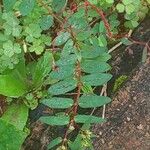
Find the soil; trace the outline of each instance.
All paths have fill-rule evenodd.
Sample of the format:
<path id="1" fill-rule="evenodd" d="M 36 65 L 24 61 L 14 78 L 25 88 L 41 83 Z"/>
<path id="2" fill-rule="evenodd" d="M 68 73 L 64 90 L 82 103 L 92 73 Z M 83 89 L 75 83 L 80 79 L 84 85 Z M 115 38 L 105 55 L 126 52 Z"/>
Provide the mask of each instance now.
<path id="1" fill-rule="evenodd" d="M 111 63 L 113 68 L 112 73 L 114 76 L 110 83 L 109 82 L 108 94 L 114 97 L 112 104 L 107 106 L 106 115 L 108 119 L 108 123 L 101 125 L 95 125 L 92 131 L 98 135 L 94 142 L 95 150 L 150 150 L 150 117 L 149 119 L 150 114 L 149 110 L 150 106 L 150 77 L 150 64 L 148 58 L 146 64 L 141 64 L 142 56 L 144 45 L 133 45 L 128 47 L 122 46 L 115 50 L 112 54 L 112 58 Z M 45 114 L 52 114 L 52 111 L 40 104 L 39 107 L 30 113 L 30 122 L 29 126 L 31 130 L 31 134 L 29 136 L 26 140 L 23 147 L 24 150 L 46 150 L 46 146 L 51 140 L 51 138 L 62 134 L 63 131 L 61 127 L 57 131 L 53 128 L 42 123 L 38 121 L 39 117 Z M 133 34 L 132 38 L 139 41 L 148 42 L 150 35 L 150 31 L 149 26 L 150 18 L 146 18 L 137 29 Z M 128 75 L 128 80 L 123 87 L 119 90 L 117 94 L 111 93 L 116 78 L 122 75 Z M 101 116 L 101 110 L 96 111 L 97 116 Z"/>
<path id="2" fill-rule="evenodd" d="M 106 117 L 107 119 L 108 117 L 108 122 L 102 125 L 95 125 L 93 128 L 93 133 L 99 133 L 95 135 L 99 136 L 94 141 L 95 150 L 149 150 L 150 148 L 150 59 L 144 64 L 139 66 L 136 70 L 132 78 L 125 84 L 123 88 L 122 87 L 114 98 L 110 106 L 107 106 Z M 101 112 L 97 112 L 97 116 L 101 114 Z"/>
<path id="3" fill-rule="evenodd" d="M 111 105 L 108 105 L 106 111 L 106 117 L 108 120 L 107 124 L 93 126 L 93 132 L 98 136 L 94 142 L 94 146 L 95 150 L 150 150 L 150 62 L 148 57 L 146 64 L 141 64 L 144 46 L 135 44 L 134 45 L 126 47 L 123 46 L 119 48 L 112 53 L 112 59 L 111 63 L 113 67 L 112 73 L 114 77 L 109 84 L 109 93 L 113 98 Z M 135 31 L 132 36 L 132 38 L 138 41 L 149 42 L 150 38 L 150 32 L 149 25 L 150 19 L 148 16 Z M 127 75 L 128 79 L 122 88 L 115 94 L 111 92 L 115 81 L 120 75 Z M 101 110 L 98 110 L 96 113 L 97 116 L 101 116 Z"/>

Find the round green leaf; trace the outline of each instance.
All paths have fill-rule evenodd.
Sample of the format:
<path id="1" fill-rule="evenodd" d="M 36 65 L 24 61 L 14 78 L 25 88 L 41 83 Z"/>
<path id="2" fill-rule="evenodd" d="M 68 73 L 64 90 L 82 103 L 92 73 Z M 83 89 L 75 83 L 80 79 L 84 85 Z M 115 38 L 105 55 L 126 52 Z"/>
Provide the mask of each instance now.
<path id="1" fill-rule="evenodd" d="M 118 3 L 116 7 L 117 11 L 118 9 L 118 12 L 122 13 L 123 11 L 124 13 L 125 7 L 123 4 L 119 3 Z"/>

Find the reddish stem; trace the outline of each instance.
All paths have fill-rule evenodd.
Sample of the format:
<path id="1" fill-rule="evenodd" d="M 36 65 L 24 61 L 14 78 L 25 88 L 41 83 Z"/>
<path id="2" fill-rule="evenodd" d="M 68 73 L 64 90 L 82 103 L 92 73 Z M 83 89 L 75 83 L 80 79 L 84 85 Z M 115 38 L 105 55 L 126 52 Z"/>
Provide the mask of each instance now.
<path id="1" fill-rule="evenodd" d="M 88 5 L 92 7 L 100 16 L 102 20 L 104 23 L 105 27 L 107 31 L 108 36 L 111 38 L 113 37 L 113 34 L 112 34 L 110 26 L 106 18 L 105 17 L 104 13 L 101 9 L 96 7 L 96 6 L 92 4 L 88 1 L 85 1 L 85 5 L 87 6 Z"/>

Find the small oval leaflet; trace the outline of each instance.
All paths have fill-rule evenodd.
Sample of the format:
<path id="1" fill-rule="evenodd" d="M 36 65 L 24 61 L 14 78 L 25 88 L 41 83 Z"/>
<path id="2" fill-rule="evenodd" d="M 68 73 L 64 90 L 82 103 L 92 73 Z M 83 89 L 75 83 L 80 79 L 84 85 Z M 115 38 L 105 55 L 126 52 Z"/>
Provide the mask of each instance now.
<path id="1" fill-rule="evenodd" d="M 110 102 L 112 100 L 108 97 L 103 96 L 91 95 L 84 95 L 80 97 L 79 102 L 79 106 L 83 108 L 87 108 L 98 107 L 102 106 Z"/>
<path id="2" fill-rule="evenodd" d="M 50 149 L 61 143 L 63 139 L 60 137 L 55 138 L 57 139 L 52 140 L 48 146 L 48 149 Z"/>
<path id="3" fill-rule="evenodd" d="M 59 82 L 51 86 L 48 90 L 49 93 L 53 95 L 59 95 L 64 94 L 70 91 L 71 91 L 76 88 L 77 84 L 77 81 L 73 79 L 66 79 L 64 80 Z"/>
<path id="4" fill-rule="evenodd" d="M 47 30 L 52 26 L 54 21 L 52 16 L 48 15 L 50 16 L 43 16 L 43 17 L 40 22 L 40 26 L 42 30 Z"/>
<path id="5" fill-rule="evenodd" d="M 101 62 L 97 60 L 83 60 L 85 61 L 81 62 L 81 68 L 82 68 L 84 72 L 89 73 L 104 72 L 105 72 L 111 69 L 110 65 L 109 64 L 105 62 Z"/>
<path id="6" fill-rule="evenodd" d="M 81 54 L 83 58 L 88 58 L 89 59 L 97 57 L 104 53 L 106 50 L 106 48 L 102 47 L 98 47 L 86 45 L 82 45 L 81 50 Z"/>
<path id="7" fill-rule="evenodd" d="M 43 104 L 51 108 L 59 108 L 63 109 L 71 107 L 73 104 L 73 100 L 69 98 L 65 98 L 53 97 L 54 98 L 46 99 L 42 100 L 42 104 Z"/>
<path id="8" fill-rule="evenodd" d="M 50 74 L 50 77 L 54 79 L 60 79 L 61 80 L 66 78 L 72 75 L 73 75 L 74 71 L 74 65 L 66 65 L 64 66 L 59 66 L 57 70 L 56 71 L 52 71 Z"/>
<path id="9" fill-rule="evenodd" d="M 67 125 L 69 122 L 69 118 L 70 120 L 69 116 L 47 116 L 43 117 L 40 117 L 39 121 L 40 119 L 40 121 L 49 125 L 53 125 L 51 126 L 56 125 Z"/>
<path id="10" fill-rule="evenodd" d="M 54 41 L 54 45 L 59 46 L 65 43 L 70 37 L 71 36 L 70 33 L 66 32 L 60 32 L 58 36 L 56 37 Z"/>
<path id="11" fill-rule="evenodd" d="M 104 84 L 108 82 L 112 77 L 112 75 L 111 74 L 103 73 L 98 73 L 94 74 L 88 75 L 82 77 L 81 80 L 82 82 L 88 85 L 95 86 L 99 86 Z"/>
<path id="12" fill-rule="evenodd" d="M 62 65 L 69 65 L 67 64 L 71 65 L 75 64 L 77 60 L 77 56 L 75 54 L 71 54 L 65 57 L 61 57 L 61 59 L 59 59 L 56 63 L 56 65 L 61 66 L 65 67 Z"/>
<path id="13" fill-rule="evenodd" d="M 78 123 L 88 123 L 86 122 L 91 123 L 101 123 L 106 122 L 106 119 L 101 118 L 99 117 L 88 115 L 78 115 L 76 116 L 75 117 L 75 121 Z"/>

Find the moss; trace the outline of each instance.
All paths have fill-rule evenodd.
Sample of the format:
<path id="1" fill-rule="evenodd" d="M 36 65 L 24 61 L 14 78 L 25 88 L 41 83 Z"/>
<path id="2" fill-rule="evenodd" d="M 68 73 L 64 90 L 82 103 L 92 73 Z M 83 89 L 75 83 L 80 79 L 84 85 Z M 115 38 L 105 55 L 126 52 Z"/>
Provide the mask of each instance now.
<path id="1" fill-rule="evenodd" d="M 113 87 L 113 92 L 115 92 L 121 87 L 123 83 L 127 80 L 128 76 L 124 75 L 122 75 L 116 79 Z"/>

